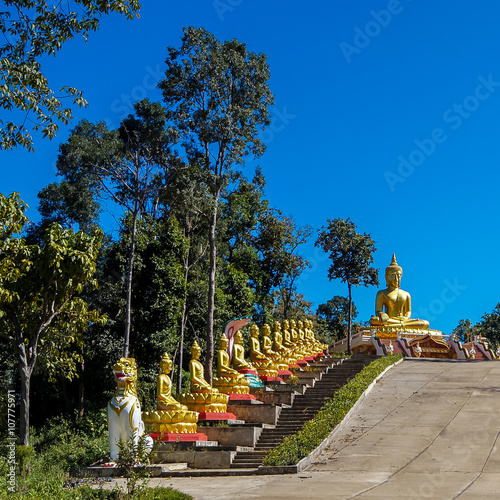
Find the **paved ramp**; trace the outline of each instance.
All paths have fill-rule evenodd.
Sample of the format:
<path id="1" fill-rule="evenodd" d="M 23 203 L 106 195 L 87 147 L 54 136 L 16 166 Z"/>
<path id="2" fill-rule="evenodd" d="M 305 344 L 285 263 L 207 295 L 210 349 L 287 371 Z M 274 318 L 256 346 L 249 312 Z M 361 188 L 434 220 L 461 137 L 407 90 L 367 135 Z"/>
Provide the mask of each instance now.
<path id="1" fill-rule="evenodd" d="M 500 499 L 500 452 L 498 448 L 500 428 L 500 361 L 470 361 L 406 360 L 391 370 L 379 381 L 341 431 L 335 437 L 329 449 L 307 470 L 297 475 L 205 478 L 179 478 L 158 480 L 163 486 L 170 485 L 193 496 L 196 500 L 305 499 L 415 499 Z"/>

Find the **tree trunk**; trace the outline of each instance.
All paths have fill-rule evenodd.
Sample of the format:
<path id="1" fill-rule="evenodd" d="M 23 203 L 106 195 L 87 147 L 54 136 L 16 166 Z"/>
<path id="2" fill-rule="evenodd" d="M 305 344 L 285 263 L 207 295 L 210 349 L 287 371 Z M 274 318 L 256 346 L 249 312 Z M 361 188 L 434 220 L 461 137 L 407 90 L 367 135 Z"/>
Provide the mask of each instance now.
<path id="1" fill-rule="evenodd" d="M 137 228 L 138 209 L 136 205 L 133 215 L 131 238 L 131 242 L 129 252 L 128 266 L 126 280 L 126 316 L 125 320 L 124 343 L 123 357 L 127 358 L 129 354 L 130 335 L 131 325 L 131 310 L 132 290 L 133 268 L 135 253 L 136 234 Z"/>
<path id="2" fill-rule="evenodd" d="M 209 279 L 207 318 L 207 325 L 206 336 L 207 346 L 205 362 L 205 377 L 208 383 L 212 384 L 212 367 L 214 355 L 214 331 L 213 331 L 215 291 L 216 271 L 216 259 L 217 255 L 216 246 L 216 229 L 218 206 L 220 188 L 216 188 L 213 203 L 213 208 L 210 220 L 209 237 L 210 262 Z"/>
<path id="3" fill-rule="evenodd" d="M 349 301 L 349 312 L 348 333 L 347 337 L 348 341 L 348 354 L 350 355 L 352 354 L 351 341 L 352 316 L 352 302 L 351 289 L 351 285 L 348 281 Z"/>
<path id="4" fill-rule="evenodd" d="M 18 367 L 20 376 L 21 384 L 20 415 L 19 432 L 20 440 L 19 444 L 23 446 L 29 446 L 29 436 L 30 414 L 30 393 L 31 371 L 28 362 L 24 344 L 18 347 L 19 363 Z"/>
<path id="5" fill-rule="evenodd" d="M 81 372 L 80 376 L 78 380 L 78 417 L 79 419 L 83 418 L 84 412 L 84 399 L 85 395 L 84 390 L 84 359 L 82 359 L 81 368 Z M 83 354 L 83 348 L 82 350 L 82 356 Z"/>
<path id="6" fill-rule="evenodd" d="M 179 359 L 178 364 L 177 389 L 177 394 L 181 394 L 182 386 L 182 372 L 183 358 L 184 336 L 185 328 L 187 321 L 187 297 L 185 297 L 183 305 L 180 329 Z M 185 278 L 187 284 L 187 267 L 186 272 Z"/>

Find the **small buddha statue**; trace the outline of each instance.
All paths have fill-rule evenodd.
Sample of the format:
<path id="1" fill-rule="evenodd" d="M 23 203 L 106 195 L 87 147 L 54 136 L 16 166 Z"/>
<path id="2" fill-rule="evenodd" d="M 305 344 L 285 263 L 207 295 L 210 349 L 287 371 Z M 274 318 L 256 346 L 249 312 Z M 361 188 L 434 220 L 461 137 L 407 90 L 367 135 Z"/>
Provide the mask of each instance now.
<path id="1" fill-rule="evenodd" d="M 276 352 L 282 352 L 284 347 L 283 344 L 283 337 L 281 333 L 281 325 L 279 321 L 275 321 L 273 327 L 274 325 L 274 331 L 273 350 Z"/>
<path id="2" fill-rule="evenodd" d="M 284 321 L 283 319 L 283 346 L 287 348 L 288 349 L 293 349 L 294 345 L 292 341 L 291 336 L 289 329 L 289 322 L 286 318 Z"/>
<path id="3" fill-rule="evenodd" d="M 191 348 L 191 354 L 192 358 L 189 364 L 189 368 L 191 380 L 191 387 L 190 389 L 192 393 L 216 393 L 219 391 L 213 388 L 204 378 L 204 370 L 203 366 L 199 360 L 201 353 L 201 349 L 199 345 L 196 340 L 195 340 Z"/>
<path id="4" fill-rule="evenodd" d="M 214 385 L 221 393 L 230 394 L 249 394 L 249 381 L 246 380 L 244 375 L 243 375 L 236 370 L 230 367 L 229 360 L 229 355 L 227 351 L 229 342 L 225 334 L 223 334 L 219 340 L 218 362 L 217 377 L 214 381 Z"/>
<path id="5" fill-rule="evenodd" d="M 244 350 L 242 333 L 239 331 L 237 331 L 234 337 L 233 351 L 232 356 L 232 367 L 236 370 L 252 370 L 254 369 L 253 365 L 245 360 L 245 354 Z"/>
<path id="6" fill-rule="evenodd" d="M 229 342 L 224 332 L 219 340 L 218 363 L 218 368 L 217 373 L 218 377 L 243 377 L 236 369 L 230 367 L 229 355 L 227 351 L 228 346 Z"/>
<path id="7" fill-rule="evenodd" d="M 376 295 L 375 316 L 370 317 L 370 324 L 373 326 L 390 326 L 406 328 L 428 329 L 430 323 L 426 320 L 414 319 L 411 318 L 411 298 L 409 293 L 399 288 L 402 275 L 402 269 L 397 263 L 395 254 L 393 254 L 391 264 L 386 268 L 385 275 L 387 288 L 383 290 L 379 290 Z"/>
<path id="8" fill-rule="evenodd" d="M 291 341 L 295 344 L 297 344 L 299 341 L 299 335 L 297 330 L 296 329 L 296 323 L 293 319 L 289 321 L 290 327 L 290 331 Z"/>
<path id="9" fill-rule="evenodd" d="M 296 361 L 291 350 L 287 348 L 283 345 L 283 337 L 281 333 L 281 325 L 279 321 L 274 321 L 274 331 L 273 350 L 279 354 L 281 360 L 288 365 L 295 365 Z"/>
<path id="10" fill-rule="evenodd" d="M 392 355 L 394 352 L 394 347 L 392 343 L 392 340 L 390 340 L 388 345 L 387 348 L 387 353 L 388 355 Z"/>
<path id="11" fill-rule="evenodd" d="M 161 359 L 160 364 L 161 372 L 157 380 L 157 410 L 187 410 L 187 406 L 180 404 L 172 395 L 172 383 L 169 375 L 172 368 L 172 361 L 168 353 L 165 353 Z"/>
<path id="12" fill-rule="evenodd" d="M 160 366 L 161 372 L 157 380 L 157 410 L 142 412 L 142 417 L 150 432 L 162 434 L 167 433 L 196 433 L 197 429 L 198 415 L 195 411 L 190 411 L 188 406 L 177 401 L 172 395 L 172 383 L 169 375 L 172 368 L 172 360 L 166 352 L 160 360 Z M 179 399 L 186 395 L 178 395 Z"/>
<path id="13" fill-rule="evenodd" d="M 262 350 L 264 355 L 269 358 L 278 358 L 279 353 L 272 349 L 273 343 L 270 336 L 271 332 L 270 326 L 268 324 L 264 324 L 262 328 L 263 339 L 262 342 Z"/>
<path id="14" fill-rule="evenodd" d="M 266 363 L 269 361 L 265 354 L 261 352 L 259 338 L 259 329 L 256 324 L 252 324 L 250 328 L 250 358 L 252 363 Z"/>

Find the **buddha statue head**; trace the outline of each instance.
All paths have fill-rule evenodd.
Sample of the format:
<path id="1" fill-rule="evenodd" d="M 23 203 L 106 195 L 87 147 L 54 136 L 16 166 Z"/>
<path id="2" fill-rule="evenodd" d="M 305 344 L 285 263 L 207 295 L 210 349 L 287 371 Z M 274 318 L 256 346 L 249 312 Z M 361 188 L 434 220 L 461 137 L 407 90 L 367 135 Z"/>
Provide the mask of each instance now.
<path id="1" fill-rule="evenodd" d="M 223 333 L 219 340 L 219 345 L 220 349 L 225 350 L 227 350 L 228 344 L 229 342 L 225 334 L 226 333 Z"/>
<path id="2" fill-rule="evenodd" d="M 270 336 L 271 332 L 271 328 L 270 327 L 267 323 L 262 326 L 262 330 L 263 336 Z"/>
<path id="3" fill-rule="evenodd" d="M 251 337 L 257 338 L 259 335 L 259 329 L 257 325 L 256 324 L 252 324 L 250 328 L 250 333 Z"/>
<path id="4" fill-rule="evenodd" d="M 196 340 L 192 343 L 191 352 L 192 359 L 198 359 L 201 355 L 201 349 L 199 345 Z"/>
<path id="5" fill-rule="evenodd" d="M 388 288 L 392 288 L 395 289 L 400 287 L 401 280 L 402 274 L 402 268 L 397 263 L 395 254 L 394 252 L 392 259 L 391 264 L 386 268 L 385 273 L 386 284 Z"/>
<path id="6" fill-rule="evenodd" d="M 284 319 L 283 322 L 283 330 L 288 330 L 289 328 L 289 321 L 286 319 Z"/>
<path id="7" fill-rule="evenodd" d="M 160 361 L 160 367 L 162 372 L 167 374 L 171 371 L 172 367 L 172 361 L 168 353 L 166 352 L 165 352 Z"/>
<path id="8" fill-rule="evenodd" d="M 274 332 L 280 332 L 281 328 L 281 325 L 279 321 L 275 321 L 273 327 L 274 325 Z"/>

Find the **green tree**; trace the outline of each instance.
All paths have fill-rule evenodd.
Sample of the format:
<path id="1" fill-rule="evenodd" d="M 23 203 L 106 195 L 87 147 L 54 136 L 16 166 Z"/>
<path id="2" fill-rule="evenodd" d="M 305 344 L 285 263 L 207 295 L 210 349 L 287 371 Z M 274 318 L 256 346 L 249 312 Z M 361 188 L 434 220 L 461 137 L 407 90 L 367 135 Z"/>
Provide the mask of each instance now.
<path id="1" fill-rule="evenodd" d="M 351 353 L 352 307 L 352 286 L 367 285 L 379 285 L 378 276 L 378 270 L 372 267 L 373 259 L 373 254 L 376 250 L 375 244 L 370 235 L 366 233 L 362 234 L 356 232 L 357 227 L 349 218 L 345 220 L 340 218 L 332 220 L 327 219 L 327 225 L 321 228 L 315 246 L 322 248 L 324 252 L 328 254 L 331 262 L 328 272 L 329 280 L 339 279 L 348 285 L 349 316 L 348 329 L 348 352 Z"/>
<path id="2" fill-rule="evenodd" d="M 453 329 L 452 333 L 452 337 L 456 338 L 460 342 L 464 343 L 470 340 L 470 336 L 473 332 L 473 328 L 472 323 L 470 319 L 460 319 L 458 326 Z"/>
<path id="3" fill-rule="evenodd" d="M 126 302 L 123 355 L 127 358 L 129 350 L 132 306 L 132 287 L 138 223 L 140 218 L 149 215 L 156 216 L 162 191 L 166 189 L 168 178 L 168 172 L 174 160 L 170 148 L 175 139 L 175 133 L 167 126 L 165 111 L 159 103 L 152 103 L 146 99 L 134 104 L 135 115 L 129 115 L 117 130 L 108 130 L 104 123 L 93 124 L 83 120 L 73 131 L 68 141 L 60 146 L 60 152 L 57 163 L 58 172 L 71 184 L 85 183 L 95 196 L 102 201 L 110 200 L 123 210 L 125 215 L 130 214 L 130 242 L 125 279 L 126 283 Z"/>
<path id="4" fill-rule="evenodd" d="M 268 106 L 273 103 L 273 96 L 267 84 L 270 74 L 265 55 L 249 52 L 244 44 L 234 40 L 221 43 L 210 33 L 202 28 L 185 28 L 180 49 L 170 47 L 166 62 L 167 68 L 164 79 L 159 84 L 169 111 L 169 117 L 181 135 L 183 148 L 189 165 L 194 162 L 200 165 L 205 176 L 204 182 L 209 186 L 212 202 L 209 220 L 209 250 L 210 256 L 206 336 L 207 344 L 205 367 L 207 380 L 211 381 L 214 352 L 214 316 L 217 260 L 216 231 L 220 196 L 228 173 L 233 165 L 242 164 L 244 157 L 250 154 L 258 158 L 266 147 L 258 135 L 260 130 L 270 124 Z"/>
<path id="5" fill-rule="evenodd" d="M 271 322 L 272 297 L 281 301 L 285 319 L 291 312 L 293 303 L 297 301 L 298 296 L 297 287 L 297 281 L 302 271 L 308 267 L 309 263 L 298 252 L 300 245 L 306 243 L 313 230 L 308 226 L 297 227 L 293 218 L 285 216 L 279 209 L 267 209 L 260 215 L 258 231 L 254 244 L 259 256 L 258 267 L 259 272 L 256 286 L 260 319 L 264 322 Z"/>
<path id="6" fill-rule="evenodd" d="M 30 387 L 31 377 L 39 358 L 44 359 L 44 367 L 49 373 L 49 378 L 54 378 L 56 373 L 62 373 L 70 379 L 76 374 L 76 362 L 81 362 L 81 355 L 66 348 L 72 345 L 81 343 L 82 333 L 89 324 L 104 321 L 95 310 L 89 310 L 86 302 L 79 297 L 86 287 L 96 288 L 97 284 L 93 277 L 102 235 L 102 231 L 96 230 L 89 236 L 81 232 L 75 233 L 56 224 L 48 226 L 42 245 L 28 245 L 20 235 L 28 220 L 24 213 L 27 207 L 16 193 L 7 198 L 0 194 L 0 337 L 10 343 L 16 352 L 21 386 L 20 411 L 20 445 L 29 445 Z"/>
<path id="7" fill-rule="evenodd" d="M 326 328 L 323 328 L 328 331 L 328 342 L 340 339 L 344 337 L 345 332 L 349 325 L 349 300 L 342 296 L 335 296 L 325 303 L 318 306 L 316 313 L 318 317 L 318 323 Z M 358 314 L 354 302 L 351 305 L 351 314 L 352 320 L 356 318 Z"/>
<path id="8" fill-rule="evenodd" d="M 292 318 L 301 319 L 305 318 L 313 319 L 312 302 L 305 300 L 305 296 L 294 291 L 291 295 L 288 291 L 283 294 L 279 289 L 272 293 L 275 300 L 275 306 L 273 312 L 273 318 L 288 319 Z"/>
<path id="9" fill-rule="evenodd" d="M 65 42 L 80 34 L 86 39 L 90 32 L 98 30 L 101 16 L 116 12 L 124 15 L 129 19 L 137 15 L 140 7 L 139 0 L 75 0 L 58 2 L 56 6 L 51 6 L 44 0 L 4 0 L 4 7 L 0 13 L 0 29 L 3 41 L 0 47 L 0 108 L 7 112 L 18 110 L 17 114 L 11 113 L 13 120 L 0 120 L 0 148 L 9 149 L 19 145 L 33 151 L 33 140 L 25 122 L 31 122 L 33 130 L 40 130 L 44 137 L 54 138 L 58 130 L 57 122 L 68 123 L 72 117 L 71 107 L 64 107 L 61 100 L 70 98 L 72 105 L 83 106 L 87 104 L 80 91 L 70 86 L 63 87 L 58 96 L 51 87 L 42 70 L 41 59 L 47 55 L 55 55 Z"/>
<path id="10" fill-rule="evenodd" d="M 500 345 L 500 303 L 498 303 L 491 313 L 485 313 L 482 318 L 473 328 L 473 333 L 487 338 L 491 344 L 496 347 Z"/>

